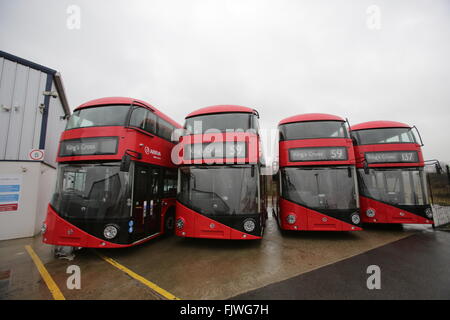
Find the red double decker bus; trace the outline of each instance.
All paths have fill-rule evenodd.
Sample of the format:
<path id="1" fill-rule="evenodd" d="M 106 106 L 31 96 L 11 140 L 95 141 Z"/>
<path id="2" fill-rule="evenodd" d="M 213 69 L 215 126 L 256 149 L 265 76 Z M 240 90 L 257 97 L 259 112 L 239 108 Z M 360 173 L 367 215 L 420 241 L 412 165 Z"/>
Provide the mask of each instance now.
<path id="1" fill-rule="evenodd" d="M 227 239 L 258 239 L 262 237 L 267 217 L 266 198 L 266 186 L 264 178 L 261 174 L 263 163 L 259 135 L 258 114 L 255 110 L 246 107 L 229 105 L 221 105 L 203 108 L 191 113 L 186 117 L 185 126 L 187 133 L 181 138 L 179 154 L 179 182 L 176 209 L 176 235 L 183 237 Z"/>
<path id="2" fill-rule="evenodd" d="M 274 211 L 279 227 L 284 230 L 349 231 L 361 230 L 360 223 L 357 181 L 353 146 L 345 120 L 338 116 L 318 113 L 295 115 L 279 122 L 279 170 L 274 178 L 276 182 L 278 191 L 278 202 L 274 207 Z"/>
<path id="3" fill-rule="evenodd" d="M 420 135 L 416 128 L 403 123 L 391 121 L 372 121 L 351 126 L 351 133 L 354 141 L 358 172 L 362 223 L 392 223 L 433 224 L 433 214 L 428 198 L 428 194 L 423 157 L 421 149 L 422 144 Z M 414 132 L 415 128 L 418 134 L 418 140 Z"/>
<path id="4" fill-rule="evenodd" d="M 97 99 L 83 104 L 74 110 L 61 137 L 57 159 L 58 169 L 56 186 L 43 227 L 43 242 L 59 246 L 113 248 L 126 247 L 138 244 L 174 229 L 174 221 L 177 175 L 176 167 L 171 160 L 171 151 L 174 145 L 171 139 L 173 130 L 181 126 L 146 102 L 129 98 L 118 97 Z"/>

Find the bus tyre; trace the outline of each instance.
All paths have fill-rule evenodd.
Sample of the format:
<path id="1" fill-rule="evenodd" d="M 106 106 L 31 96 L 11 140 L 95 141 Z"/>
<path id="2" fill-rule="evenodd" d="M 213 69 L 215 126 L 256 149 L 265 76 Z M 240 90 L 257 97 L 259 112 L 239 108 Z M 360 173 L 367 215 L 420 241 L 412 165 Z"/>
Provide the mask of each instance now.
<path id="1" fill-rule="evenodd" d="M 164 223 L 164 233 L 167 235 L 172 235 L 174 234 L 175 222 L 175 216 L 173 210 L 169 211 L 168 212 L 165 216 Z"/>

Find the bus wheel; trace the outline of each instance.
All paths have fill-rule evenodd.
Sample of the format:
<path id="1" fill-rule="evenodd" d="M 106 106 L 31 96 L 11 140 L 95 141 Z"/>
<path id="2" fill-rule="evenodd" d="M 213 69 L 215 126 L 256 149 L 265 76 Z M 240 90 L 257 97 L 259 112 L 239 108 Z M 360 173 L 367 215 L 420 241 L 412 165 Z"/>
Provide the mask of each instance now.
<path id="1" fill-rule="evenodd" d="M 174 234 L 175 222 L 175 216 L 173 210 L 169 210 L 165 217 L 164 228 L 164 233 L 167 235 L 172 235 Z"/>

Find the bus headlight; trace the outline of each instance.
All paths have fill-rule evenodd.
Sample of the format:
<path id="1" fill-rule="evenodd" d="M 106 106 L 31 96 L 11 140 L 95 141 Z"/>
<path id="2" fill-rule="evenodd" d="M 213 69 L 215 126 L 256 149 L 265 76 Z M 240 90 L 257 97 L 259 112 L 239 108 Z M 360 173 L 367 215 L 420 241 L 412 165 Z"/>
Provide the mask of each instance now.
<path id="1" fill-rule="evenodd" d="M 243 226 L 245 231 L 247 232 L 251 232 L 255 230 L 256 224 L 254 220 L 250 218 L 245 220 Z"/>
<path id="2" fill-rule="evenodd" d="M 433 217 L 433 213 L 431 208 L 427 208 L 425 211 L 426 216 L 430 219 Z"/>
<path id="3" fill-rule="evenodd" d="M 371 218 L 375 216 L 375 212 L 376 213 L 374 209 L 370 208 L 366 210 L 366 215 Z"/>
<path id="4" fill-rule="evenodd" d="M 118 230 L 116 226 L 112 225 L 107 225 L 104 230 L 104 237 L 107 239 L 112 239 L 116 237 L 118 233 Z"/>
<path id="5" fill-rule="evenodd" d="M 181 229 L 179 230 L 183 229 L 185 222 L 183 218 L 178 218 L 176 221 L 176 225 L 177 229 Z"/>
<path id="6" fill-rule="evenodd" d="M 360 219 L 359 214 L 356 213 L 352 215 L 351 218 L 351 219 L 354 224 L 358 224 L 360 223 Z"/>
<path id="7" fill-rule="evenodd" d="M 296 216 L 293 214 L 289 214 L 286 218 L 287 223 L 290 224 L 294 224 L 296 221 Z"/>
<path id="8" fill-rule="evenodd" d="M 47 226 L 45 222 L 42 224 L 41 230 L 42 234 L 46 234 L 45 233 L 47 229 Z"/>

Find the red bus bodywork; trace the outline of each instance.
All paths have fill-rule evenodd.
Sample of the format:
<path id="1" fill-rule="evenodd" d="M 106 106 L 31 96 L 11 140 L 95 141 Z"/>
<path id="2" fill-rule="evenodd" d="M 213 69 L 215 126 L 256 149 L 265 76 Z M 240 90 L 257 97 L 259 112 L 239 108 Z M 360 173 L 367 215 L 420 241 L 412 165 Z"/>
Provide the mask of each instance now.
<path id="1" fill-rule="evenodd" d="M 145 207 L 135 205 L 135 199 L 131 196 L 127 199 L 129 206 L 122 217 L 109 218 L 106 211 L 105 217 L 78 217 L 80 210 L 85 212 L 90 210 L 88 205 L 72 210 L 68 215 L 62 215 L 50 202 L 43 228 L 43 243 L 61 246 L 104 248 L 114 248 L 127 247 L 142 243 L 163 234 L 165 230 L 166 214 L 174 214 L 175 202 L 175 196 L 160 192 L 154 194 L 155 202 L 151 201 L 151 206 L 145 202 Z M 62 133 L 57 157 L 58 167 L 58 176 L 63 175 L 60 171 L 65 166 L 85 166 L 89 168 L 96 165 L 105 164 L 111 165 L 117 172 L 113 176 L 123 174 L 117 169 L 126 153 L 132 156 L 133 173 L 129 173 L 130 187 L 136 194 L 138 186 L 134 185 L 135 178 L 134 171 L 138 168 L 152 168 L 159 178 L 168 177 L 169 170 L 176 170 L 176 166 L 171 162 L 171 151 L 174 143 L 136 127 L 125 125 L 126 118 L 123 125 L 105 126 L 95 126 L 67 129 Z M 74 113 L 82 109 L 110 106 L 120 106 L 124 108 L 129 108 L 129 114 L 136 108 L 143 108 L 153 113 L 158 119 L 162 119 L 175 128 L 182 128 L 179 124 L 144 101 L 121 97 L 94 99 L 81 105 L 75 109 Z M 61 155 L 61 144 L 74 142 L 76 147 L 83 148 L 83 141 L 95 141 L 107 137 L 117 141 L 115 152 L 109 154 L 73 155 L 65 156 Z M 161 215 L 156 221 L 156 226 L 152 226 L 156 232 L 149 232 L 147 224 L 147 210 L 150 206 L 149 214 Z M 108 239 L 104 237 L 104 227 L 109 224 L 113 225 L 118 231 L 116 238 Z M 96 184 L 106 183 L 106 179 L 93 182 L 88 197 L 95 191 Z M 68 200 L 66 208 L 74 205 Z M 86 174 L 85 181 L 90 178 Z M 103 115 L 108 118 L 108 113 Z"/>
<path id="2" fill-rule="evenodd" d="M 384 223 L 433 224 L 431 207 L 428 202 L 427 187 L 424 177 L 419 176 L 414 183 L 421 185 L 420 189 L 423 193 L 421 204 L 406 204 L 399 200 L 386 201 L 386 199 L 379 199 L 369 194 L 368 188 L 364 187 L 367 179 L 379 179 L 374 177 L 369 178 L 378 172 L 380 176 L 386 173 L 392 172 L 396 172 L 397 177 L 406 176 L 414 173 L 417 177 L 418 173 L 423 175 L 424 162 L 421 145 L 417 143 L 415 138 L 408 142 L 397 142 L 370 144 L 360 143 L 356 137 L 358 133 L 368 130 L 403 129 L 412 131 L 413 127 L 403 123 L 391 121 L 371 121 L 351 126 L 351 131 L 354 141 L 355 156 L 357 165 L 360 190 L 360 195 L 361 217 L 363 223 Z M 418 158 L 406 161 L 399 160 L 384 162 L 383 160 L 377 161 L 367 161 L 367 154 L 381 155 L 389 153 L 393 155 L 400 154 L 411 154 L 411 152 L 416 153 Z M 402 185 L 402 188 L 412 190 L 413 186 L 413 179 L 409 178 L 406 180 L 402 179 L 398 185 Z M 393 189 L 385 189 L 384 187 L 377 190 L 372 194 L 389 193 L 395 196 L 396 191 Z M 408 196 L 407 191 L 403 191 L 403 197 Z M 388 186 L 386 177 L 384 183 Z M 390 179 L 394 179 L 393 175 Z"/>
<path id="3" fill-rule="evenodd" d="M 188 200 L 182 201 L 184 191 L 183 182 L 183 170 L 200 170 L 205 172 L 205 176 L 209 176 L 219 168 L 225 172 L 236 166 L 243 166 L 242 170 L 248 170 L 249 166 L 255 166 L 255 174 L 259 171 L 261 150 L 258 132 L 251 132 L 215 133 L 189 133 L 181 137 L 177 155 L 179 167 L 179 183 L 176 207 L 176 225 L 175 234 L 181 237 L 242 240 L 261 239 L 267 217 L 267 213 L 265 209 L 266 201 L 262 191 L 260 191 L 260 211 L 253 214 L 232 215 L 228 214 L 211 215 L 207 208 L 194 208 L 194 204 Z M 195 144 L 207 145 L 214 142 L 223 145 L 229 143 L 244 143 L 246 150 L 243 156 L 228 157 L 225 155 L 221 157 L 209 157 L 205 154 L 199 159 L 186 156 L 186 147 L 195 148 Z M 186 119 L 195 119 L 200 116 L 219 116 L 225 114 L 245 114 L 257 117 L 257 112 L 250 108 L 232 105 L 219 105 L 200 109 L 189 114 Z M 244 231 L 243 224 L 247 220 L 252 220 L 256 225 L 253 231 Z M 236 129 L 232 127 L 228 129 Z"/>
<path id="4" fill-rule="evenodd" d="M 341 209 L 332 210 L 309 206 L 305 203 L 288 198 L 284 193 L 282 186 L 284 177 L 286 170 L 316 170 L 327 171 L 340 170 L 343 168 L 354 171 L 355 161 L 352 141 L 347 132 L 344 137 L 335 138 L 331 137 L 315 138 L 305 138 L 299 139 L 295 138 L 282 140 L 282 132 L 280 130 L 279 152 L 279 164 L 280 170 L 274 178 L 278 190 L 282 191 L 278 198 L 278 203 L 274 205 L 274 211 L 279 227 L 284 230 L 323 231 L 353 231 L 362 230 L 359 221 L 359 217 L 357 195 L 357 187 L 354 186 L 356 194 L 355 208 Z M 315 150 L 325 150 L 328 148 L 336 148 L 345 149 L 347 154 L 346 158 L 336 160 L 330 159 L 308 159 L 301 161 L 294 159 L 290 159 L 290 154 L 291 150 Z M 335 122 L 340 123 L 345 127 L 346 120 L 335 115 L 316 113 L 311 114 L 303 114 L 290 117 L 279 122 L 279 131 L 283 125 L 291 124 L 316 123 L 319 127 L 322 123 Z M 300 190 L 310 191 L 314 186 L 309 185 L 301 185 L 301 179 L 298 179 L 299 185 L 295 186 Z M 355 186 L 355 179 L 350 179 L 349 183 Z M 338 192 L 335 187 L 331 187 L 333 192 Z M 312 191 L 317 196 L 318 191 Z M 356 222 L 352 222 L 352 217 Z"/>

